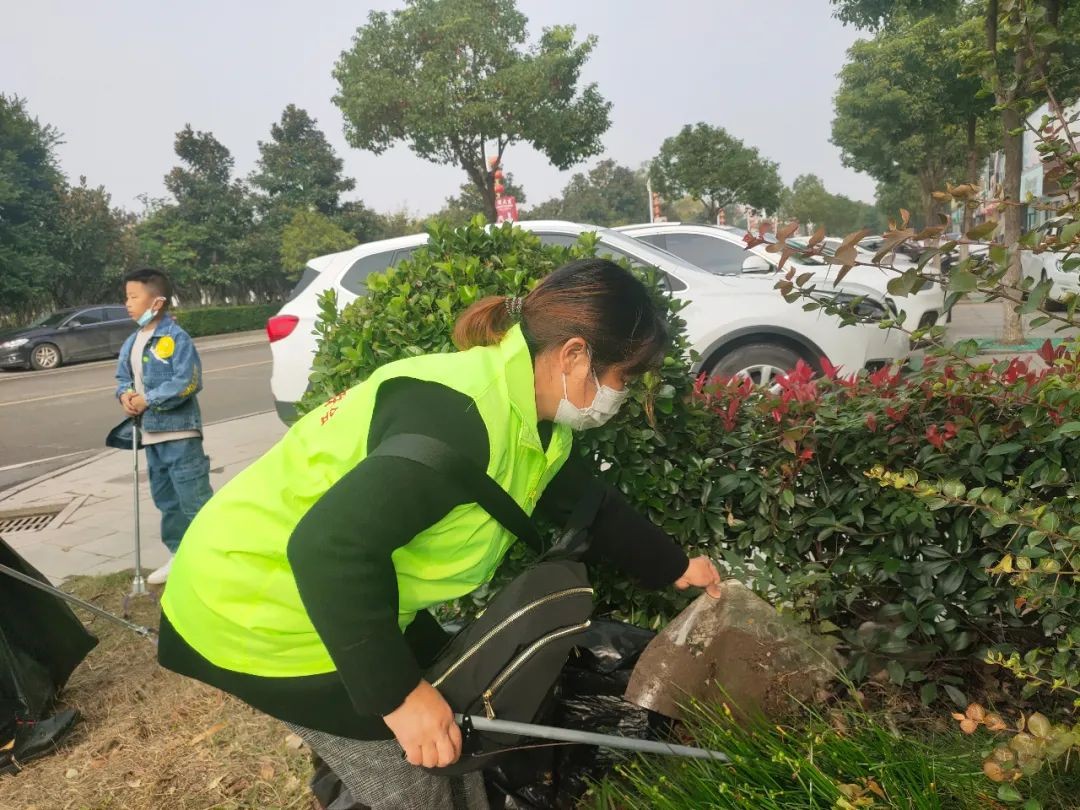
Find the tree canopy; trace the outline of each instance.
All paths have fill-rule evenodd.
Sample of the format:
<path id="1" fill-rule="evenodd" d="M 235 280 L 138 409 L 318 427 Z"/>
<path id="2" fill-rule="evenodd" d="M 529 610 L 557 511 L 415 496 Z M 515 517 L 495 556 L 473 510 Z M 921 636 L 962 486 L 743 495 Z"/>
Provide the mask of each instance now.
<path id="1" fill-rule="evenodd" d="M 686 126 L 676 135 L 665 140 L 650 169 L 655 190 L 672 197 L 687 195 L 700 201 L 706 208 L 710 221 L 714 221 L 719 210 L 733 204 L 743 204 L 759 210 L 775 212 L 779 206 L 783 185 L 780 179 L 777 164 L 762 157 L 756 148 L 750 147 L 721 128 L 700 123 Z"/>
<path id="2" fill-rule="evenodd" d="M 250 179 L 252 185 L 264 195 L 263 207 L 279 206 L 292 210 L 313 210 L 329 216 L 338 210 L 341 193 L 355 189 L 355 180 L 342 175 L 343 164 L 312 117 L 304 110 L 290 103 L 282 113 L 280 120 L 271 126 L 271 140 L 258 142 L 259 156 L 256 168 Z"/>
<path id="3" fill-rule="evenodd" d="M 333 99 L 344 115 L 346 139 L 355 147 L 379 154 L 403 141 L 423 160 L 461 167 L 483 199 L 488 219 L 496 220 L 493 172 L 489 171 L 489 156 L 500 160 L 508 146 L 521 141 L 531 145 L 562 170 L 601 151 L 600 138 L 609 127 L 610 103 L 603 99 L 595 84 L 580 85 L 580 71 L 596 44 L 595 36 L 576 42 L 574 26 L 556 26 L 544 29 L 537 44 L 527 48 L 526 18 L 511 0 L 408 0 L 404 9 L 392 12 L 370 12 L 367 24 L 358 29 L 351 48 L 342 54 L 333 72 L 339 88 Z"/>
<path id="4" fill-rule="evenodd" d="M 586 173 L 575 173 L 563 190 L 561 196 L 544 202 L 528 212 L 531 219 L 561 219 L 610 227 L 647 221 L 649 206 L 645 172 L 627 167 L 608 159 L 601 161 Z"/>
<path id="5" fill-rule="evenodd" d="M 854 43 L 840 74 L 840 87 L 835 98 L 836 115 L 832 127 L 832 142 L 840 147 L 843 164 L 867 173 L 881 182 L 897 182 L 905 173 L 917 177 L 921 185 L 925 218 L 933 219 L 933 191 L 942 189 L 947 181 L 964 181 L 969 149 L 980 149 L 979 138 L 969 141 L 969 132 L 978 133 L 978 122 L 990 114 L 991 101 L 980 95 L 981 81 L 963 65 L 958 53 L 982 34 L 973 20 L 945 29 L 939 19 L 898 17 L 890 27 L 882 30 L 871 39 Z"/>

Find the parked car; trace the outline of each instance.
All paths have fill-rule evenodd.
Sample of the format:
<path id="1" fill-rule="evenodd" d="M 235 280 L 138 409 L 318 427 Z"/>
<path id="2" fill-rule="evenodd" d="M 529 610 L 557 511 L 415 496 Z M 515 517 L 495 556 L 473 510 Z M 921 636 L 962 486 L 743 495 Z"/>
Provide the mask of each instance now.
<path id="1" fill-rule="evenodd" d="M 764 244 L 748 249 L 740 234 L 729 229 L 712 225 L 666 222 L 621 226 L 618 231 L 666 250 L 714 274 L 727 275 L 752 273 L 772 275 L 774 285 L 780 256 L 767 251 Z M 873 290 L 878 300 L 884 300 L 897 311 L 904 311 L 903 327 L 909 331 L 935 325 L 944 308 L 945 293 L 939 284 L 928 284 L 918 292 L 896 301 L 888 292 L 886 284 L 893 275 L 890 271 L 873 267 L 855 266 L 845 277 L 840 286 L 856 285 Z M 820 291 L 837 290 L 834 280 L 840 268 L 814 256 L 792 256 L 788 263 L 800 273 L 812 272 L 810 282 Z M 807 241 L 793 238 L 792 244 L 805 248 Z M 899 269 L 909 266 L 905 257 L 896 264 Z M 863 253 L 865 260 L 872 258 L 872 253 Z"/>
<path id="2" fill-rule="evenodd" d="M 27 327 L 0 332 L 0 368 L 28 368 L 36 370 L 53 369 L 70 362 L 117 357 L 123 343 L 136 327 L 124 306 L 97 305 L 59 310 L 36 320 Z"/>
<path id="3" fill-rule="evenodd" d="M 1048 280 L 1052 283 L 1047 299 L 1057 303 L 1064 303 L 1068 298 L 1080 294 L 1080 269 L 1064 270 L 1063 265 L 1068 258 L 1080 257 L 1080 252 L 1067 253 L 1063 251 L 1047 251 L 1037 254 L 1029 250 L 1021 251 L 1022 277 L 1031 279 L 1033 285 Z M 1049 236 L 1057 236 L 1060 225 L 1053 223 L 1044 228 Z"/>
<path id="4" fill-rule="evenodd" d="M 803 360 L 819 369 L 822 357 L 848 372 L 883 366 L 905 357 L 910 343 L 898 329 L 881 329 L 877 323 L 889 316 L 886 302 L 870 288 L 847 284 L 842 292 L 821 294 L 866 296 L 862 306 L 868 322 L 842 328 L 837 318 L 820 311 L 809 312 L 785 302 L 773 287 L 774 279 L 758 276 L 717 276 L 670 253 L 606 228 L 561 221 L 519 222 L 546 244 L 572 246 L 584 232 L 598 233 L 598 253 L 628 260 L 633 265 L 658 267 L 671 294 L 688 302 L 680 314 L 685 320 L 690 341 L 699 358 L 694 367 L 695 372 L 730 375 L 744 374 L 765 385 Z M 267 324 L 273 358 L 271 385 L 279 416 L 288 423 L 296 419 L 296 404 L 306 390 L 316 346 L 313 326 L 318 314 L 317 298 L 327 289 L 335 289 L 341 307 L 365 292 L 364 280 L 370 273 L 384 271 L 400 262 L 428 240 L 421 234 L 365 244 L 344 252 L 313 259 L 289 301 Z"/>

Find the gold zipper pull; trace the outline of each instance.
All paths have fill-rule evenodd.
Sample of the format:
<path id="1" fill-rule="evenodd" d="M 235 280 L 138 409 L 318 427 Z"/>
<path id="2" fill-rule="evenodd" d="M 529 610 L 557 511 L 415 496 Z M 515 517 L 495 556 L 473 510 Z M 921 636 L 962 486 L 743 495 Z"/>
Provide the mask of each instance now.
<path id="1" fill-rule="evenodd" d="M 486 716 L 490 720 L 495 719 L 495 712 L 491 703 L 493 695 L 490 689 L 483 693 L 482 698 Z"/>

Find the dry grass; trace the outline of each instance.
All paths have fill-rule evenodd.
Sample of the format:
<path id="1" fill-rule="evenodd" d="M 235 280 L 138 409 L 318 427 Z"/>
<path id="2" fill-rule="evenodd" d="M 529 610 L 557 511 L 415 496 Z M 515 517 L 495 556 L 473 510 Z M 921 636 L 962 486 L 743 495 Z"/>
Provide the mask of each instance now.
<path id="1" fill-rule="evenodd" d="M 165 809 L 314 808 L 307 784 L 311 769 L 307 750 L 295 750 L 286 744 L 287 730 L 278 722 L 213 689 L 159 668 L 152 643 L 123 628 L 75 610 L 101 642 L 74 674 L 62 696 L 63 704 L 79 708 L 82 718 L 58 752 L 32 762 L 17 776 L 0 778 L 0 809 L 7 810 L 161 810 Z M 117 614 L 132 577 L 129 572 L 107 576 L 75 578 L 64 588 Z M 143 597 L 133 604 L 132 620 L 156 628 L 157 603 Z"/>

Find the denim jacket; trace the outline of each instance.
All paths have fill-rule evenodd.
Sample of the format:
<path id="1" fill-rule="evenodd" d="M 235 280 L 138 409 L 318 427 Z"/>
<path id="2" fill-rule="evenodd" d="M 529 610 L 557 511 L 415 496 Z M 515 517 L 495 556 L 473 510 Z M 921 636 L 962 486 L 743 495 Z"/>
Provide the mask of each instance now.
<path id="1" fill-rule="evenodd" d="M 188 430 L 202 430 L 201 416 L 196 395 L 202 388 L 201 361 L 191 338 L 172 316 L 165 314 L 158 323 L 142 355 L 142 379 L 148 407 L 142 416 L 142 429 L 149 432 Z M 135 389 L 131 360 L 131 351 L 137 332 L 127 338 L 121 349 L 116 377 L 118 383 L 116 397 Z"/>

